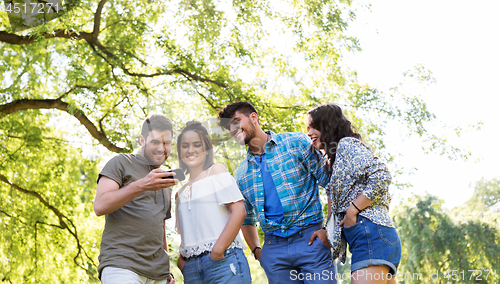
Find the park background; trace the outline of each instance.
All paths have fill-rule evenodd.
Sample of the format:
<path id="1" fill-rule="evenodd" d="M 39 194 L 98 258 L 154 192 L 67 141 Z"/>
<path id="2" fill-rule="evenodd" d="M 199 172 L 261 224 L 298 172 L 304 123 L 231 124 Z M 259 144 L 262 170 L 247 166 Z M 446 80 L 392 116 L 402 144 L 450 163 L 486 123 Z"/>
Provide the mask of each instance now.
<path id="1" fill-rule="evenodd" d="M 437 283 L 500 283 L 500 277 L 490 274 L 486 280 L 487 269 L 500 273 L 500 183 L 497 163 L 500 153 L 496 149 L 496 133 L 500 125 L 498 80 L 500 61 L 499 19 L 495 14 L 500 8 L 496 1 L 467 2 L 463 1 L 182 1 L 101 1 L 79 1 L 57 20 L 22 31 L 16 31 L 10 26 L 6 11 L 0 9 L 0 225 L 0 283 L 96 283 L 97 256 L 104 219 L 94 216 L 92 205 L 97 174 L 105 162 L 115 153 L 136 151 L 140 123 L 150 113 L 163 113 L 172 118 L 178 132 L 186 121 L 193 119 L 209 121 L 226 102 L 249 99 L 259 110 L 263 128 L 277 131 L 303 131 L 304 115 L 309 108 L 322 103 L 335 102 L 341 106 L 379 156 L 386 160 L 394 175 L 392 213 L 404 247 L 400 273 L 422 273 L 422 279 L 402 279 L 406 283 L 429 283 L 429 273 L 439 272 Z M 265 276 L 249 255 L 255 283 L 265 283 Z M 170 223 L 169 230 L 174 268 L 178 242 Z M 168 160 L 168 167 L 177 167 L 174 156 Z M 348 273 L 348 265 L 338 265 L 341 273 Z"/>

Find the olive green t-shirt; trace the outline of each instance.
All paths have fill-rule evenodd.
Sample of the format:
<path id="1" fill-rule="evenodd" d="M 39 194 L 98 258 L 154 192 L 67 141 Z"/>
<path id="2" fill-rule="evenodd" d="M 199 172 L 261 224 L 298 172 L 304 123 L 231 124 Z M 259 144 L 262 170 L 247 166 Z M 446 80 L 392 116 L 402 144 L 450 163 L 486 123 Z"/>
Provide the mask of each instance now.
<path id="1" fill-rule="evenodd" d="M 170 218 L 172 188 L 167 188 L 156 191 L 146 191 L 115 212 L 105 215 L 105 226 L 102 236 L 98 270 L 100 279 L 103 268 L 108 266 L 130 270 L 142 276 L 156 280 L 167 279 L 170 271 L 168 255 L 163 248 L 164 229 L 163 228 L 164 220 Z M 97 182 L 103 175 L 117 182 L 121 188 L 146 176 L 151 169 L 146 158 L 139 154 L 119 154 L 111 159 L 104 167 L 100 173 Z"/>

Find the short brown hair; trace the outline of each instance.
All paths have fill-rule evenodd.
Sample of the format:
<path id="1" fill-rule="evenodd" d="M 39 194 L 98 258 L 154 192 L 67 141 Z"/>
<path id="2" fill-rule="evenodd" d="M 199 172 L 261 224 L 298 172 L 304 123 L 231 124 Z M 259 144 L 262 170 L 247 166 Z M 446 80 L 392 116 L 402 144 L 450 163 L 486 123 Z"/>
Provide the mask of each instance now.
<path id="1" fill-rule="evenodd" d="M 148 116 L 143 123 L 141 133 L 141 134 L 145 139 L 149 134 L 150 132 L 154 130 L 161 131 L 171 131 L 173 135 L 173 126 L 171 120 L 165 116 L 160 114 L 154 114 L 149 116 Z"/>

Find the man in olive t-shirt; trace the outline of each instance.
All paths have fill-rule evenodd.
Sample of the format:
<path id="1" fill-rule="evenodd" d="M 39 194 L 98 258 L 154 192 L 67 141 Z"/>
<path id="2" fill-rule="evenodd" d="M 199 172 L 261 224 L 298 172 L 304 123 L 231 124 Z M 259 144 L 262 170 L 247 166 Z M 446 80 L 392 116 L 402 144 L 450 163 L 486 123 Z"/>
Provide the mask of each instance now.
<path id="1" fill-rule="evenodd" d="M 144 121 L 142 128 L 140 140 L 141 148 L 139 154 L 120 154 L 112 158 L 105 166 L 100 173 L 97 182 L 96 196 L 94 202 L 94 210 L 97 216 L 105 215 L 106 221 L 102 237 L 98 271 L 103 284 L 126 283 L 153 283 L 157 284 L 174 283 L 170 275 L 169 257 L 167 253 L 166 240 L 164 221 L 170 217 L 171 186 L 177 184 L 178 179 L 163 179 L 163 177 L 172 176 L 174 173 L 165 172 L 159 168 L 166 160 L 170 154 L 173 131 L 171 120 L 162 115 L 153 115 Z"/>

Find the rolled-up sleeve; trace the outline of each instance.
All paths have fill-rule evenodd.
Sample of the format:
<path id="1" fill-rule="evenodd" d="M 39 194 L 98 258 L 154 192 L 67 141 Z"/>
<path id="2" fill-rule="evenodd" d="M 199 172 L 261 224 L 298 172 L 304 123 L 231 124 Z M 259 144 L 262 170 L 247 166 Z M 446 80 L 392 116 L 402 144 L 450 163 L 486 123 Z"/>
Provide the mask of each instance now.
<path id="1" fill-rule="evenodd" d="M 392 178 L 389 172 L 384 164 L 380 164 L 371 168 L 366 171 L 367 179 L 366 187 L 363 189 L 362 194 L 374 202 L 378 202 L 382 201 L 383 197 L 388 194 L 389 186 L 391 182 Z M 376 171 L 370 171 L 374 169 Z"/>
<path id="2" fill-rule="evenodd" d="M 363 189 L 361 193 L 366 197 L 374 202 L 380 202 L 388 192 L 392 178 L 385 164 L 377 157 L 373 153 L 369 148 L 359 141 L 360 142 L 350 143 L 349 147 L 351 147 L 350 151 L 352 171 L 355 179 L 362 183 Z"/>
<path id="3" fill-rule="evenodd" d="M 243 199 L 246 211 L 247 214 L 245 219 L 244 220 L 242 225 L 257 225 L 258 223 L 258 218 L 255 210 L 245 193 L 245 189 L 246 189 L 242 183 L 242 175 L 246 172 L 247 168 L 248 167 L 239 167 L 236 172 L 235 175 L 236 182 L 238 187 L 244 198 L 245 199 Z"/>
<path id="4" fill-rule="evenodd" d="M 253 207 L 247 199 L 245 197 L 244 202 L 244 204 L 246 209 L 247 215 L 243 223 L 243 225 L 257 225 L 258 223 L 258 219 L 255 211 Z"/>

